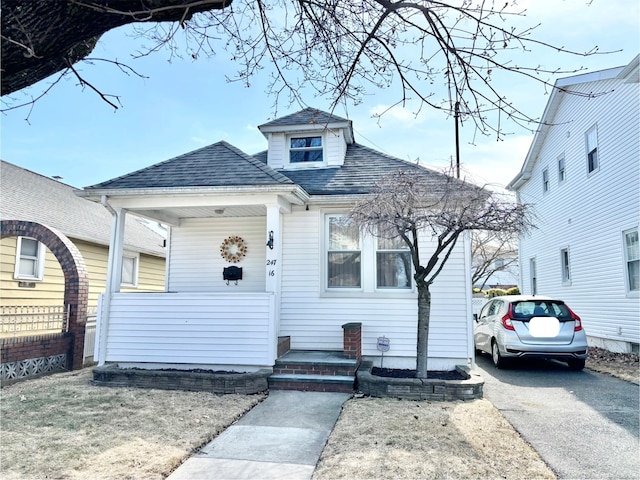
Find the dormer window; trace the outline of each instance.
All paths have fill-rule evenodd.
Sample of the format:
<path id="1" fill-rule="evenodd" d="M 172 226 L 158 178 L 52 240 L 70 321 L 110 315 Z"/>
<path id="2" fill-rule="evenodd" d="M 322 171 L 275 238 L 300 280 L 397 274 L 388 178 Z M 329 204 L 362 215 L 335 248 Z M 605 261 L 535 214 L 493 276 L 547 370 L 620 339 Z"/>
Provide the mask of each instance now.
<path id="1" fill-rule="evenodd" d="M 322 136 L 314 136 L 312 137 L 306 137 L 290 138 L 290 163 L 323 162 Z"/>

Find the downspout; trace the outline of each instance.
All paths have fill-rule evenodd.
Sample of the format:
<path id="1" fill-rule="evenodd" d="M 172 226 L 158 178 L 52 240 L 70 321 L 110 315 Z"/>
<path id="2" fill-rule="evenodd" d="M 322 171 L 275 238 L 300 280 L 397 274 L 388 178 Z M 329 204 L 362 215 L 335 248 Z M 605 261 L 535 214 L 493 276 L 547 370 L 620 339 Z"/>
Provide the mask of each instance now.
<path id="1" fill-rule="evenodd" d="M 464 246 L 465 280 L 466 294 L 467 304 L 466 309 L 468 316 L 465 323 L 467 332 L 467 346 L 468 366 L 472 369 L 476 368 L 475 358 L 474 333 L 475 320 L 473 318 L 473 285 L 471 279 L 472 255 L 471 250 L 471 235 L 470 231 L 464 231 Z"/>

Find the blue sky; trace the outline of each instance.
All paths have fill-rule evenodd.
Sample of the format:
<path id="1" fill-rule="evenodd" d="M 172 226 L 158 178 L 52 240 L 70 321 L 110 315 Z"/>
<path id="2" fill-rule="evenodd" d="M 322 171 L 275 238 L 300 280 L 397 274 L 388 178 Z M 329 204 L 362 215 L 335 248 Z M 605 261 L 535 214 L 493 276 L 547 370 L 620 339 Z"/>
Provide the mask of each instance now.
<path id="1" fill-rule="evenodd" d="M 64 182 L 77 187 L 88 186 L 153 164 L 224 139 L 251 155 L 266 148 L 266 141 L 255 127 L 274 118 L 274 98 L 266 96 L 266 78 L 255 77 L 248 88 L 239 83 L 227 83 L 225 76 L 234 74 L 236 67 L 224 52 L 210 59 L 168 61 L 168 53 L 161 52 L 145 58 L 130 60 L 136 44 L 128 35 L 130 28 L 126 27 L 105 34 L 92 56 L 123 60 L 148 77 L 144 79 L 124 75 L 111 65 L 82 66 L 82 75 L 105 92 L 118 95 L 123 106 L 115 111 L 88 88 L 83 89 L 70 77 L 35 104 L 27 122 L 28 109 L 14 110 L 2 115 L 0 153 L 2 159 L 46 176 L 62 176 Z M 640 9 L 638 0 L 594 0 L 589 7 L 586 0 L 531 0 L 517 2 L 529 12 L 520 22 L 529 25 L 541 24 L 534 36 L 549 43 L 580 51 L 586 51 L 597 45 L 601 51 L 618 50 L 623 52 L 587 57 L 573 57 L 549 51 L 532 53 L 526 63 L 567 70 L 584 67 L 588 72 L 625 65 L 640 52 Z M 438 169 L 446 167 L 455 153 L 453 120 L 440 112 L 424 110 L 416 117 L 415 106 L 394 108 L 379 120 L 371 117 L 395 102 L 400 94 L 396 89 L 370 91 L 359 106 L 338 107 L 335 114 L 352 118 L 357 142 L 406 160 L 419 160 L 424 165 Z M 506 129 L 514 133 L 498 143 L 494 137 L 473 137 L 473 127 L 468 123 L 461 128 L 461 157 L 464 171 L 478 182 L 504 186 L 518 173 L 534 135 L 513 125 Z M 548 97 L 541 85 L 517 77 L 496 78 L 496 86 L 532 118 L 541 116 Z M 329 102 L 307 92 L 304 101 L 311 107 L 328 110 Z M 298 105 L 288 107 L 281 103 L 276 116 L 282 116 L 300 109 Z M 47 83 L 46 79 L 26 92 L 35 96 Z"/>

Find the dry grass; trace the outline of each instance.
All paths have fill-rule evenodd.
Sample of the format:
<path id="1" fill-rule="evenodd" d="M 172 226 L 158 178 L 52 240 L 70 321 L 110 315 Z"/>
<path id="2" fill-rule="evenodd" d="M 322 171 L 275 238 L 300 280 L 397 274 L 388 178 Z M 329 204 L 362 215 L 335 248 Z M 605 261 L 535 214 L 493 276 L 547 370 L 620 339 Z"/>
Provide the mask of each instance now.
<path id="1" fill-rule="evenodd" d="M 96 387 L 89 384 L 92 369 L 53 375 L 2 387 L 0 407 L 0 477 L 4 480 L 32 480 L 48 478 L 79 480 L 86 479 L 162 479 L 194 451 L 217 435 L 264 397 L 236 395 L 221 396 L 205 393 L 106 387 Z M 357 398 L 347 402 L 319 462 L 313 479 L 408 479 L 419 478 L 442 479 L 554 479 L 554 475 L 493 406 L 487 401 L 431 403 L 367 398 Z M 588 368 L 609 373 L 629 381 L 638 381 L 638 356 L 593 351 L 587 363 Z"/>
<path id="2" fill-rule="evenodd" d="M 77 372 L 63 373 L 26 381 L 2 388 L 0 442 L 2 449 L 0 476 L 3 480 L 56 478 L 73 479 L 163 479 L 198 448 L 209 441 L 264 397 L 257 395 L 231 395 L 221 396 L 208 393 L 125 388 L 99 387 L 90 385 L 91 368 Z"/>
<path id="3" fill-rule="evenodd" d="M 492 479 L 556 479 L 554 474 L 531 447 L 523 441 L 501 414 L 486 399 L 467 402 L 422 402 L 387 399 L 359 398 L 346 403 L 338 422 L 324 450 L 313 477 L 314 480 L 337 479 Z"/>

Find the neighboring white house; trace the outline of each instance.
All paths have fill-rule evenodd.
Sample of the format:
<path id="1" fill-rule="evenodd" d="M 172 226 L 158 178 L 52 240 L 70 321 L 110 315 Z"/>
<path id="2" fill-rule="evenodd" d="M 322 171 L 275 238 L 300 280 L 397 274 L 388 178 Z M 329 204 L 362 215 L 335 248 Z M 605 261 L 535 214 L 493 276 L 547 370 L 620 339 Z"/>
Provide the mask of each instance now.
<path id="1" fill-rule="evenodd" d="M 627 65 L 620 67 L 558 79 L 544 112 L 539 130 L 535 136 L 520 173 L 513 179 L 508 187 L 516 191 L 519 202 L 533 204 L 538 218 L 537 229 L 520 239 L 521 288 L 523 292 L 556 296 L 565 300 L 581 317 L 591 345 L 605 347 L 614 351 L 637 352 L 640 339 L 640 251 L 638 239 L 638 229 L 640 221 L 640 120 L 639 55 Z"/>
<path id="2" fill-rule="evenodd" d="M 292 350 L 342 350 L 344 323 L 362 322 L 362 355 L 378 358 L 377 339 L 385 335 L 390 341 L 390 350 L 384 354 L 385 366 L 415 368 L 417 317 L 417 295 L 412 272 L 405 269 L 407 251 L 400 243 L 384 242 L 352 231 L 340 221 L 354 201 L 369 193 L 380 178 L 399 169 L 409 170 L 435 187 L 447 181 L 443 174 L 389 156 L 355 143 L 351 121 L 313 109 L 306 109 L 258 127 L 268 141 L 268 150 L 252 156 L 223 141 L 85 189 L 78 194 L 103 203 L 116 211 L 112 242 L 110 286 L 102 301 L 98 326 L 99 362 L 153 368 L 169 365 L 175 368 L 211 366 L 248 370 L 274 366 L 278 336 L 290 336 Z M 472 318 L 469 245 L 466 237 L 456 248 L 433 287 L 429 352 L 429 370 L 449 369 L 473 361 Z M 123 220 L 127 211 L 170 225 L 167 255 L 166 293 L 120 293 L 118 276 Z M 427 253 L 432 239 L 424 233 L 421 248 Z"/>

